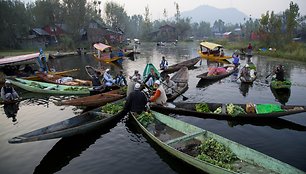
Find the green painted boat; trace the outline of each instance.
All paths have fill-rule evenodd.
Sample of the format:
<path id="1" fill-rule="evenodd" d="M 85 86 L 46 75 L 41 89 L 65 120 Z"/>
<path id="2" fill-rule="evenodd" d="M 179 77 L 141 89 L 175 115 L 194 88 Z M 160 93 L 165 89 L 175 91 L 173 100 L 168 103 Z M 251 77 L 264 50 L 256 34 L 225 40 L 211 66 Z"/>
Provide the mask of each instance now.
<path id="1" fill-rule="evenodd" d="M 45 140 L 51 139 L 68 137 L 73 136 L 78 134 L 82 134 L 102 127 L 123 117 L 125 115 L 121 110 L 117 113 L 111 114 L 105 113 L 101 111 L 101 107 L 99 107 L 94 109 L 76 116 L 70 118 L 50 125 L 30 132 L 14 137 L 8 141 L 8 142 L 13 144 Z M 113 104 L 118 104 L 124 100 L 118 100 L 120 101 L 113 102 Z"/>
<path id="2" fill-rule="evenodd" d="M 13 79 L 7 79 L 14 85 L 28 91 L 38 93 L 54 94 L 73 95 L 85 95 L 90 94 L 90 89 L 92 89 L 92 88 L 85 86 L 73 86 L 61 85 L 49 83 L 35 81 L 27 80 L 19 78 L 15 78 Z"/>
<path id="3" fill-rule="evenodd" d="M 291 82 L 288 80 L 283 81 L 279 81 L 274 79 L 272 79 L 271 84 L 270 83 L 271 88 L 276 89 L 283 89 L 285 88 L 290 89 L 291 87 Z"/>
<path id="4" fill-rule="evenodd" d="M 161 147 L 172 155 L 189 164 L 207 173 L 215 174 L 236 173 L 250 173 L 248 174 L 257 173 L 272 173 L 293 174 L 306 173 L 286 163 L 280 161 L 257 151 L 230 140 L 208 131 L 160 113 L 152 111 L 155 119 L 153 122 L 145 127 L 137 120 L 137 114 L 131 113 L 132 117 L 136 122 L 137 124 L 146 135 Z M 211 138 L 228 148 L 236 155 L 237 159 L 232 162 L 232 170 L 226 169 L 205 161 L 196 158 L 197 154 L 196 151 L 197 147 L 207 140 Z"/>
<path id="5" fill-rule="evenodd" d="M 147 77 L 150 73 L 150 69 L 153 68 L 156 74 L 160 77 L 160 74 L 156 68 L 152 63 L 148 63 L 145 68 L 143 72 L 143 79 L 146 79 Z"/>

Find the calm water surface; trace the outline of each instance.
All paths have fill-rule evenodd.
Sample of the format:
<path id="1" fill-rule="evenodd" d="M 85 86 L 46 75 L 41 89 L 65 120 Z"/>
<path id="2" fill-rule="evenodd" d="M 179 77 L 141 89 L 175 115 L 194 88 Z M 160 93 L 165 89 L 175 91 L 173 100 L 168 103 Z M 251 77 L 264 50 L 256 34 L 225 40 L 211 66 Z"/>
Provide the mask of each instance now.
<path id="1" fill-rule="evenodd" d="M 135 126 L 132 121 L 125 117 L 119 122 L 89 134 L 63 139 L 58 139 L 19 144 L 9 144 L 8 139 L 21 134 L 55 123 L 74 116 L 80 113 L 82 109 L 70 106 L 56 106 L 52 102 L 70 97 L 68 96 L 52 96 L 30 93 L 17 89 L 23 98 L 28 98 L 20 103 L 16 122 L 12 122 L 12 118 L 8 118 L 2 105 L 0 109 L 0 173 L 7 174 L 52 173 L 129 173 L 137 174 L 150 173 L 199 173 L 196 170 L 170 156 L 145 138 Z M 189 71 L 189 89 L 184 95 L 189 98 L 186 102 L 211 102 L 234 103 L 278 103 L 306 105 L 306 64 L 301 62 L 256 56 L 251 59 L 257 65 L 259 77 L 252 86 L 241 86 L 240 82 L 235 80 L 235 75 L 231 76 L 220 81 L 206 86 L 200 83 L 196 76 L 206 71 L 208 66 L 213 63 L 204 60 L 195 65 L 199 68 Z M 285 116 L 277 121 L 249 122 L 231 122 L 182 116 L 176 116 L 180 119 L 235 141 L 292 165 L 306 172 L 306 113 Z M 196 43 L 184 43 L 173 46 L 158 47 L 153 43 L 142 43 L 139 48 L 141 54 L 136 57 L 134 61 L 127 59 L 123 61 L 122 67 L 110 64 L 101 64 L 102 68 L 111 68 L 113 75 L 122 68 L 126 74 L 132 74 L 135 68 L 142 72 L 145 67 L 146 63 L 152 63 L 157 66 L 162 56 L 166 57 L 171 64 L 196 57 L 198 47 Z M 265 78 L 271 71 L 274 65 L 281 63 L 285 65 L 286 73 L 293 83 L 290 95 L 284 98 L 275 98 L 268 85 Z M 84 79 L 88 77 L 84 69 L 84 65 L 91 65 L 98 68 L 98 63 L 89 55 L 84 56 L 77 56 L 58 59 L 50 62 L 57 70 L 80 68 L 80 71 L 72 75 Z M 232 51 L 226 50 L 226 54 L 231 55 Z M 246 60 L 241 60 L 241 65 L 245 64 Z M 178 97 L 177 101 L 182 101 L 182 97 Z"/>

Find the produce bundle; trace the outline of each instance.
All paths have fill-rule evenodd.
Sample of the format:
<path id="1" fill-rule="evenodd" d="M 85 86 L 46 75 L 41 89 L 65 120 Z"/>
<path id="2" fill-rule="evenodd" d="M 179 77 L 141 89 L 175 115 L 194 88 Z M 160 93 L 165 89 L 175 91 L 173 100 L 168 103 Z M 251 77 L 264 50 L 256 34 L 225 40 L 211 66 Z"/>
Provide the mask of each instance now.
<path id="1" fill-rule="evenodd" d="M 85 90 L 85 91 L 89 89 L 85 87 L 76 87 L 70 86 L 72 87 L 68 87 L 63 90 L 68 91 L 80 91 Z"/>
<path id="2" fill-rule="evenodd" d="M 235 105 L 231 103 L 227 105 L 226 110 L 227 108 L 227 113 L 231 115 L 231 116 L 235 116 L 243 114 L 246 114 L 245 110 L 241 107 L 237 105 Z"/>
<path id="3" fill-rule="evenodd" d="M 213 164 L 230 170 L 233 169 L 232 165 L 231 165 L 236 159 L 237 161 L 237 156 L 227 147 L 212 138 L 205 140 L 199 147 L 200 151 L 200 153 L 196 158 Z"/>
<path id="4" fill-rule="evenodd" d="M 28 85 L 30 86 L 42 89 L 45 87 L 35 82 L 32 82 Z"/>
<path id="5" fill-rule="evenodd" d="M 196 104 L 195 107 L 196 111 L 199 112 L 206 112 L 210 113 L 211 112 L 207 104 L 205 103 L 198 103 L 200 104 Z"/>
<path id="6" fill-rule="evenodd" d="M 102 110 L 101 111 L 105 113 L 112 114 L 116 114 L 123 110 L 124 104 L 123 100 L 122 102 L 114 103 L 107 103 L 106 105 L 102 106 Z"/>
<path id="7" fill-rule="evenodd" d="M 153 122 L 155 118 L 154 119 L 154 115 L 150 112 L 142 112 L 138 117 L 137 115 L 137 120 L 145 127 L 146 127 Z"/>

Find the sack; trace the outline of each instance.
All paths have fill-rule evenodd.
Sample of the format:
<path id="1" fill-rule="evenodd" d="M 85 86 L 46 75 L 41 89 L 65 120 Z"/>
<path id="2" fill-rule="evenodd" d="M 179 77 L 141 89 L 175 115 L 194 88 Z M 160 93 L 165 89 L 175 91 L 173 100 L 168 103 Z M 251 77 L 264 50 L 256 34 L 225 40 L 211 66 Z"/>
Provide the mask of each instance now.
<path id="1" fill-rule="evenodd" d="M 246 106 L 246 112 L 249 113 L 255 113 L 256 111 L 255 104 L 249 103 L 247 103 Z"/>

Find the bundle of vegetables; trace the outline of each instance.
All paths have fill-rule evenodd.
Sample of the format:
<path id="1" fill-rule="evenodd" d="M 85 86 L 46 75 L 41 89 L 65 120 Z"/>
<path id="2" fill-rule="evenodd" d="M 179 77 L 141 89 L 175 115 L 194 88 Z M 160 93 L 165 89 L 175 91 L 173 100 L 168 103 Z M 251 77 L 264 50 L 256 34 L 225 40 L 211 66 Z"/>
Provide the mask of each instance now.
<path id="1" fill-rule="evenodd" d="M 121 87 L 120 90 L 120 94 L 126 94 L 127 92 L 127 86 L 123 86 L 125 87 Z"/>
<path id="2" fill-rule="evenodd" d="M 137 118 L 138 121 L 145 127 L 146 127 L 154 121 L 154 115 L 150 112 L 142 112 Z"/>
<path id="3" fill-rule="evenodd" d="M 73 86 L 63 89 L 66 91 L 75 91 L 88 90 L 88 88 L 84 87 L 74 87 Z"/>
<path id="4" fill-rule="evenodd" d="M 222 109 L 223 108 L 219 107 L 212 113 L 219 114 L 223 113 L 222 112 Z"/>
<path id="5" fill-rule="evenodd" d="M 213 164 L 227 169 L 232 170 L 233 168 L 231 164 L 232 163 L 236 160 L 237 160 L 237 156 L 227 147 L 212 138 L 205 140 L 199 147 L 200 151 L 200 153 L 196 158 Z"/>
<path id="6" fill-rule="evenodd" d="M 196 111 L 199 112 L 206 112 L 210 113 L 211 112 L 207 104 L 205 103 L 198 103 L 200 104 L 196 104 L 195 107 Z"/>
<path id="7" fill-rule="evenodd" d="M 227 108 L 227 113 L 231 115 L 232 116 L 236 116 L 242 114 L 246 114 L 245 110 L 241 107 L 237 105 L 235 105 L 231 103 L 227 105 L 226 110 Z"/>
<path id="8" fill-rule="evenodd" d="M 124 104 L 126 102 L 121 101 L 123 102 L 119 102 L 115 104 L 116 103 L 108 103 L 100 108 L 102 109 L 101 111 L 105 113 L 112 114 L 116 114 L 123 110 Z"/>
<path id="9" fill-rule="evenodd" d="M 33 87 L 39 88 L 41 89 L 45 88 L 43 86 L 35 82 L 31 82 L 29 85 Z"/>

